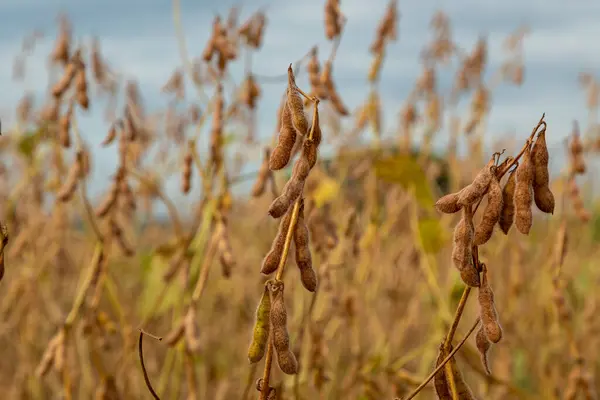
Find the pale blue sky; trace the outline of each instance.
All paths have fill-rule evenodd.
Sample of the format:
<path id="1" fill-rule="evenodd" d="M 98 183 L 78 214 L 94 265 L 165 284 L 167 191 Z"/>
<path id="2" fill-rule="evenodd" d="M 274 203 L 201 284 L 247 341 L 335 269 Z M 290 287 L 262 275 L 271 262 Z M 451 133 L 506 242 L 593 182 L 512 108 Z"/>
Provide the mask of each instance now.
<path id="1" fill-rule="evenodd" d="M 586 70 L 596 74 L 600 67 L 600 24 L 600 3 L 592 0 L 568 2 L 556 0 L 535 1 L 503 0 L 400 1 L 399 41 L 389 46 L 381 87 L 388 130 L 394 126 L 398 110 L 420 71 L 418 53 L 429 38 L 428 25 L 433 13 L 440 8 L 450 16 L 456 41 L 466 49 L 471 49 L 479 34 L 489 36 L 491 71 L 497 68 L 503 57 L 501 45 L 508 34 L 525 22 L 532 30 L 525 40 L 526 81 L 521 88 L 502 86 L 495 94 L 489 124 L 489 135 L 497 138 L 513 131 L 524 138 L 543 111 L 550 126 L 548 138 L 550 144 L 558 144 L 569 133 L 573 119 L 586 120 L 585 96 L 577 81 L 579 72 Z M 14 105 L 25 90 L 34 90 L 41 94 L 47 83 L 45 63 L 56 29 L 55 17 L 61 10 L 68 13 L 78 37 L 85 38 L 98 34 L 103 52 L 115 69 L 138 80 L 149 110 L 162 108 L 169 99 L 158 92 L 174 68 L 180 64 L 170 1 L 134 0 L 2 0 L 0 4 L 0 54 L 4 62 L 0 63 L 0 114 L 7 129 L 11 123 Z M 261 6 L 268 6 L 268 22 L 262 51 L 253 64 L 254 72 L 261 75 L 279 75 L 285 72 L 288 64 L 298 59 L 314 44 L 319 44 L 323 55 L 330 50 L 323 33 L 323 0 L 283 1 L 242 1 L 242 20 Z M 368 48 L 373 38 L 374 29 L 385 8 L 386 0 L 342 0 L 342 9 L 349 19 L 335 66 L 335 80 L 350 109 L 356 108 L 367 95 L 366 75 L 371 59 Z M 214 13 L 225 14 L 235 1 L 180 0 L 189 54 L 199 55 L 209 34 Z M 97 150 L 92 188 L 95 193 L 104 189 L 116 160 L 115 149 L 101 150 L 97 146 L 109 126 L 103 119 L 103 107 L 96 107 L 80 121 L 86 138 Z M 19 53 L 21 38 L 35 28 L 47 34 L 28 61 L 28 82 L 11 82 L 12 58 Z M 264 84 L 258 119 L 262 137 L 270 137 L 275 123 L 274 117 L 285 83 Z M 234 78 L 239 84 L 242 69 L 240 63 L 233 71 Z M 449 79 L 441 79 L 442 86 L 448 87 Z"/>

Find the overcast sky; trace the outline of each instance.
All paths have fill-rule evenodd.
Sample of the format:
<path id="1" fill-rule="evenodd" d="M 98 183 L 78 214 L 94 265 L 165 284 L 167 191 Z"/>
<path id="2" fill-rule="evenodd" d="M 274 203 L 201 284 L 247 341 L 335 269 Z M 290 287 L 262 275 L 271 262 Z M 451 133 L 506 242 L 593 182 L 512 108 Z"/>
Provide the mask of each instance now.
<path id="1" fill-rule="evenodd" d="M 589 71 L 596 75 L 600 66 L 600 1 L 537 0 L 533 1 L 507 0 L 500 1 L 480 0 L 400 1 L 399 41 L 389 47 L 382 77 L 381 93 L 389 129 L 420 71 L 419 52 L 429 37 L 428 25 L 432 15 L 438 9 L 445 11 L 451 19 L 455 41 L 469 51 L 480 34 L 488 34 L 490 47 L 490 70 L 496 70 L 503 58 L 502 43 L 506 36 L 525 23 L 532 29 L 524 43 L 526 70 L 525 84 L 520 88 L 503 86 L 494 94 L 493 109 L 489 122 L 489 135 L 496 138 L 515 132 L 518 138 L 525 137 L 544 111 L 550 128 L 548 138 L 551 145 L 558 144 L 569 133 L 573 119 L 586 120 L 585 95 L 577 81 L 580 71 Z M 0 56 L 3 61 L 0 65 L 0 114 L 10 127 L 14 106 L 25 90 L 43 93 L 47 84 L 46 59 L 56 31 L 56 14 L 65 10 L 73 24 L 77 38 L 99 37 L 103 53 L 114 68 L 139 82 L 148 108 L 160 109 L 169 99 L 160 93 L 160 88 L 180 61 L 170 0 L 133 0 L 2 0 L 0 4 Z M 242 3 L 242 19 L 263 6 L 268 6 L 268 22 L 262 52 L 254 59 L 253 69 L 256 74 L 270 76 L 284 74 L 288 64 L 298 59 L 314 44 L 318 44 L 323 55 L 328 54 L 330 44 L 323 39 L 323 0 L 255 2 L 247 0 Z M 349 19 L 335 66 L 335 81 L 349 108 L 357 107 L 367 94 L 366 74 L 371 60 L 368 48 L 373 38 L 375 27 L 387 4 L 386 0 L 342 0 L 342 10 Z M 184 27 L 189 53 L 193 56 L 200 54 L 210 32 L 212 19 L 215 13 L 225 14 L 236 1 L 181 0 Z M 264 138 L 271 136 L 275 122 L 274 117 L 285 83 L 265 84 L 259 112 L 259 131 Z M 36 28 L 46 35 L 27 62 L 28 81 L 12 82 L 12 58 L 20 52 L 21 38 Z M 109 125 L 103 118 L 103 107 L 96 107 L 80 122 L 87 140 L 97 147 Z M 115 149 L 97 151 L 93 185 L 94 192 L 103 190 L 116 161 Z M 241 69 L 236 67 L 233 78 L 239 83 Z"/>

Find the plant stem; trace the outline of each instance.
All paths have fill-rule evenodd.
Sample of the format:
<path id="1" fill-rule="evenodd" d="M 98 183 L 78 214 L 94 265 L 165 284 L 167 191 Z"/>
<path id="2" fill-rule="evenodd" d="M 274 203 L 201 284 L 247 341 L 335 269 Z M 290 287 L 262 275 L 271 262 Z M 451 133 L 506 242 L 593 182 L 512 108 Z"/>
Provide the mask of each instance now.
<path id="1" fill-rule="evenodd" d="M 206 252 L 205 257 L 200 273 L 191 299 L 193 304 L 197 303 L 201 296 L 206 285 L 210 267 L 217 249 L 216 237 L 214 236 L 209 240 L 208 248 Z"/>
<path id="2" fill-rule="evenodd" d="M 466 286 L 463 292 L 455 313 L 455 316 L 453 322 L 447 335 L 444 344 L 444 348 L 446 351 L 449 350 L 453 337 L 457 329 L 465 307 L 469 296 L 471 291 L 471 287 Z"/>
<path id="3" fill-rule="evenodd" d="M 289 226 L 286 235 L 283 249 L 276 274 L 276 280 L 281 281 L 285 267 L 293 235 L 298 219 L 300 208 L 303 202 L 302 194 L 294 204 Z M 270 389 L 269 384 L 273 355 L 273 349 L 272 336 L 271 333 L 268 340 L 268 344 L 263 375 L 263 385 L 259 400 L 266 400 Z M 312 123 L 307 140 L 313 140 L 314 131 L 317 125 L 317 118 L 319 99 L 315 97 L 310 97 L 303 92 L 296 86 L 296 89 L 307 98 L 313 101 L 314 107 Z M 291 63 L 289 68 L 291 70 Z"/>
<path id="4" fill-rule="evenodd" d="M 71 310 L 68 315 L 64 323 L 64 329 L 69 330 L 77 317 L 80 309 L 84 302 L 87 292 L 91 285 L 100 262 L 103 255 L 103 245 L 101 242 L 97 242 L 95 248 L 93 256 L 87 271 L 87 275 L 80 288 L 77 295 Z"/>
<path id="5" fill-rule="evenodd" d="M 265 365 L 263 375 L 263 383 L 262 390 L 260 393 L 259 400 L 267 400 L 269 389 L 270 372 L 271 370 L 273 354 L 273 345 L 270 336 L 269 338 L 269 342 L 266 355 L 265 361 Z"/>
<path id="6" fill-rule="evenodd" d="M 280 281 L 284 271 L 287 258 L 291 244 L 291 242 L 298 217 L 301 203 L 304 200 L 300 197 L 295 203 L 293 208 L 289 227 L 286 236 L 282 253 L 276 274 L 276 280 Z M 267 400 L 269 389 L 270 372 L 272 363 L 273 353 L 273 347 L 272 338 L 270 335 L 269 339 L 265 362 L 265 366 L 263 376 L 263 389 L 260 394 L 260 400 Z"/>

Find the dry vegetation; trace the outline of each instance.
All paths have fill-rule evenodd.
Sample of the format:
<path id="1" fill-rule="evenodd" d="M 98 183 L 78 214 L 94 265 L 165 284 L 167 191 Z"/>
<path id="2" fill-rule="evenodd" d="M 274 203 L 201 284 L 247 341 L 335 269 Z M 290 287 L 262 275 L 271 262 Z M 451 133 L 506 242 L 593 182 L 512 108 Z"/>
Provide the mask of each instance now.
<path id="1" fill-rule="evenodd" d="M 261 94 L 260 80 L 249 71 L 238 87 L 228 72 L 229 65 L 259 53 L 268 23 L 262 11 L 239 23 L 237 9 L 214 20 L 211 37 L 198 59 L 183 61 L 162 89 L 173 103 L 160 118 L 146 112 L 135 80 L 123 82 L 102 56 L 98 40 L 88 44 L 72 37 L 68 20 L 62 17 L 50 61 L 54 79 L 41 108 L 28 94 L 16 108 L 18 122 L 0 137 L 3 157 L 0 263 L 0 393 L 10 399 L 180 399 L 473 399 L 595 399 L 600 377 L 598 295 L 593 288 L 600 280 L 595 263 L 600 255 L 599 213 L 584 191 L 587 157 L 600 149 L 595 120 L 599 92 L 593 76 L 581 75 L 590 110 L 589 133 L 580 136 L 577 124 L 565 145 L 569 161 L 561 175 L 550 180 L 547 141 L 554 133 L 540 110 L 531 110 L 532 131 L 520 133 L 521 149 L 485 151 L 483 144 L 492 93 L 499 84 L 521 85 L 524 78 L 522 46 L 526 30 L 521 28 L 505 41 L 510 56 L 500 70 L 487 75 L 487 42 L 482 37 L 469 52 L 453 41 L 450 21 L 441 11 L 432 17 L 432 39 L 422 53 L 423 72 L 403 106 L 394 138 L 385 136 L 378 79 L 389 43 L 398 39 L 399 11 L 392 0 L 375 31 L 366 100 L 352 112 L 336 88 L 335 55 L 346 21 L 339 1 L 327 0 L 324 9 L 324 32 L 331 45 L 329 56 L 323 59 L 315 47 L 286 70 L 280 110 L 273 110 L 274 138 L 264 150 L 254 144 L 256 158 L 263 159 L 249 197 L 232 197 L 231 187 L 242 180 L 231 140 L 257 144 L 253 121 Z M 113 182 L 102 199 L 90 199 L 85 185 L 91 169 L 100 167 L 76 120 L 96 104 L 96 99 L 108 99 L 111 128 L 101 145 L 119 152 L 118 164 L 109 166 Z M 437 71 L 458 65 L 452 90 L 443 94 L 436 80 Z M 167 193 L 163 186 L 176 165 L 182 192 Z M 188 219 L 176 208 L 173 198 L 186 195 L 194 217 Z M 16 72 L 27 62 L 25 54 L 35 46 L 35 35 L 24 40 L 24 54 L 17 57 Z M 150 218 L 156 203 L 167 205 L 169 223 Z M 433 154 L 432 143 L 444 133 L 450 141 L 443 155 Z M 369 128 L 373 134 L 368 150 L 351 145 Z M 336 149 L 329 160 L 317 155 L 322 141 Z M 308 74 L 308 88 L 295 83 L 300 74 Z M 468 158 L 456 151 L 461 141 L 468 144 Z M 232 126 L 239 127 L 233 140 L 224 133 Z M 198 93 L 186 93 L 187 81 L 192 82 Z M 199 144 L 202 136 L 209 137 L 207 149 Z M 201 188 L 199 197 L 192 196 L 194 186 Z"/>

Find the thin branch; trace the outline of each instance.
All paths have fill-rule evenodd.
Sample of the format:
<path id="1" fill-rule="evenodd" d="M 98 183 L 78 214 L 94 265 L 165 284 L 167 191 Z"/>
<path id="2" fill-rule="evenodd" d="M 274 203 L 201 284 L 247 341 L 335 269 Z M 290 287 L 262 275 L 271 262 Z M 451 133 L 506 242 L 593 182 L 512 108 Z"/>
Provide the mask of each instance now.
<path id="1" fill-rule="evenodd" d="M 209 241 L 205 256 L 200 272 L 200 274 L 196 283 L 191 299 L 193 303 L 197 303 L 201 296 L 206 285 L 209 273 L 210 268 L 217 250 L 217 244 L 218 238 L 213 234 Z"/>
<path id="2" fill-rule="evenodd" d="M 152 386 L 145 367 L 143 355 L 143 337 L 145 332 L 140 329 L 139 340 L 138 350 L 140 359 L 141 366 L 144 377 L 145 382 L 148 389 L 152 395 L 155 400 L 160 400 L 160 398 L 155 391 Z"/>

